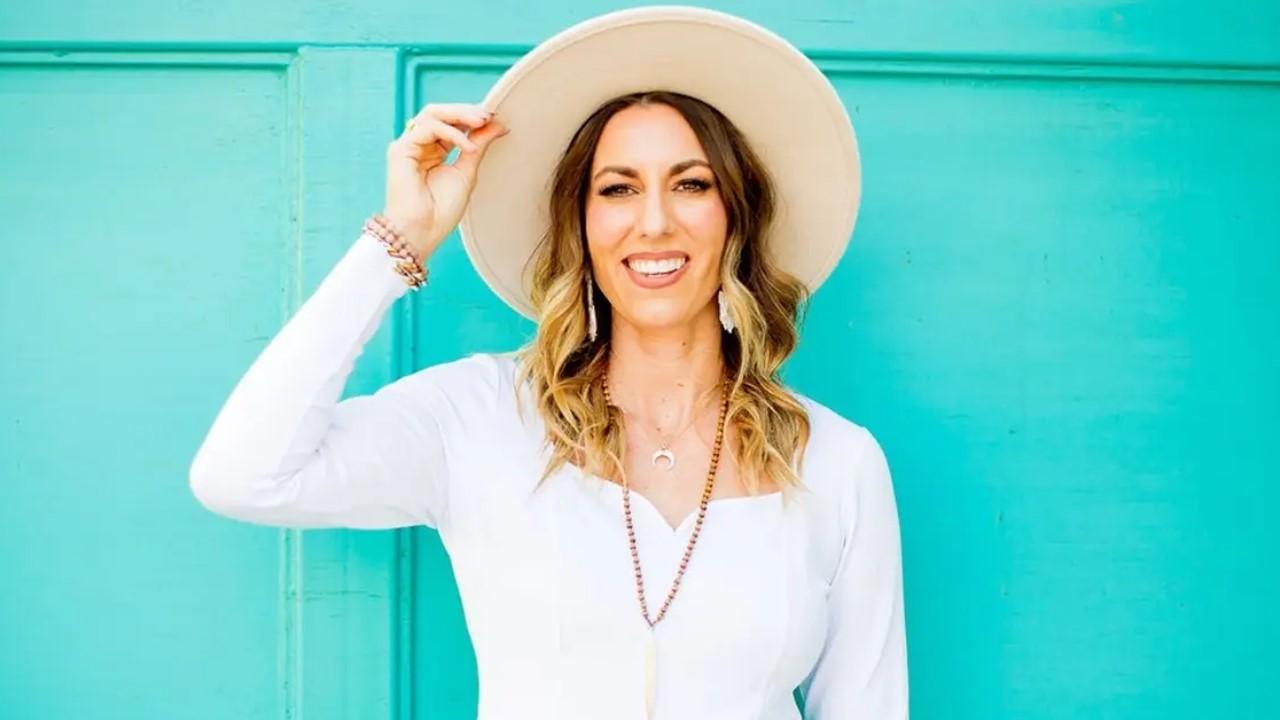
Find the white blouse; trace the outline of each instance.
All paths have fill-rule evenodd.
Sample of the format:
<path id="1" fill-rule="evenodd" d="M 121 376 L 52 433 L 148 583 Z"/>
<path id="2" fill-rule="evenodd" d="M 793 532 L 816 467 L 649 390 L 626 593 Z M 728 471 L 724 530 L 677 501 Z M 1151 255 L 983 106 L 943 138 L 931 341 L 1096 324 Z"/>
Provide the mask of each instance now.
<path id="1" fill-rule="evenodd" d="M 785 501 L 780 493 L 712 500 L 680 591 L 653 635 L 654 665 L 647 665 L 647 628 L 638 606 L 618 486 L 568 465 L 533 489 L 547 458 L 543 427 L 527 394 L 523 418 L 516 409 L 515 363 L 509 355 L 479 354 L 419 370 L 368 395 L 337 401 L 359 355 L 393 302 L 408 290 L 376 239 L 362 234 L 248 370 L 222 408 L 190 467 L 193 494 L 212 512 L 246 522 L 291 527 L 387 528 L 426 525 L 437 529 L 452 561 L 479 670 L 479 720 L 710 720 L 796 720 L 794 689 L 802 690 L 805 718 L 820 720 L 898 720 L 908 718 L 908 684 L 899 527 L 890 475 L 882 449 L 869 431 L 797 392 L 810 415 L 812 432 L 802 466 L 803 492 Z M 635 532 L 652 613 L 666 596 L 693 525 L 694 513 L 673 529 L 652 504 L 631 493 Z"/>

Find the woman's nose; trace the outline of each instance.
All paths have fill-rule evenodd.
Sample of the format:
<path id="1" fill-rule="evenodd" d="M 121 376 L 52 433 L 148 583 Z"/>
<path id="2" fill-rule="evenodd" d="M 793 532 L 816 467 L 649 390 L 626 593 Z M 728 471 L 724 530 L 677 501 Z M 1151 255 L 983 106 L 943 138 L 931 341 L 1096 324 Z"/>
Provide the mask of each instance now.
<path id="1" fill-rule="evenodd" d="M 645 236 L 652 237 L 659 237 L 668 233 L 671 221 L 665 198 L 661 192 L 647 194 L 644 201 L 642 223 L 642 231 Z"/>

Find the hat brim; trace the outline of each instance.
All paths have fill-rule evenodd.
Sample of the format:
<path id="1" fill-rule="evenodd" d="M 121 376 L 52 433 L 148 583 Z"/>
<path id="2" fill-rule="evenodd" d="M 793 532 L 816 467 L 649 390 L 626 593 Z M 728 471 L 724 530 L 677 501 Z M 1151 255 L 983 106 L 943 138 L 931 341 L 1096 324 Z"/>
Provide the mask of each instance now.
<path id="1" fill-rule="evenodd" d="M 778 206 L 768 237 L 770 253 L 780 267 L 814 290 L 826 280 L 846 249 L 856 222 L 861 192 L 860 162 L 852 122 L 834 87 L 815 65 L 789 42 L 757 24 L 719 11 L 677 6 L 650 6 L 607 13 L 574 25 L 539 44 L 499 78 L 483 101 L 513 131 L 486 151 L 470 200 L 459 225 L 465 251 L 483 280 L 506 303 L 525 317 L 532 318 L 530 257 L 548 227 L 547 200 L 554 169 L 571 138 L 592 110 L 618 95 L 647 90 L 668 90 L 693 96 L 715 107 L 735 124 L 768 169 L 775 185 Z"/>

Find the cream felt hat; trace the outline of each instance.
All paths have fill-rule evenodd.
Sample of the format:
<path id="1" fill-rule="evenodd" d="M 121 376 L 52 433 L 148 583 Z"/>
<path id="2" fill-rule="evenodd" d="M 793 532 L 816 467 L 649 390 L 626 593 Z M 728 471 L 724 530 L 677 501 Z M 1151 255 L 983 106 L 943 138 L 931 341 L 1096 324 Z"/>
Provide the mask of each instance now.
<path id="1" fill-rule="evenodd" d="M 829 276 L 851 239 L 860 200 L 860 166 L 855 134 L 846 109 L 828 79 L 795 47 L 774 33 L 747 20 L 718 11 L 684 6 L 645 6 L 602 14 L 571 26 L 540 43 L 502 75 L 482 101 L 512 132 L 485 152 L 469 203 L 459 225 L 465 250 L 481 277 L 502 300 L 527 318 L 535 315 L 530 296 L 533 251 L 548 227 L 547 198 L 555 166 L 577 129 L 597 107 L 618 95 L 647 90 L 666 90 L 693 96 L 715 107 L 737 126 L 768 169 L 775 185 L 777 210 L 766 237 L 776 262 L 814 290 Z"/>

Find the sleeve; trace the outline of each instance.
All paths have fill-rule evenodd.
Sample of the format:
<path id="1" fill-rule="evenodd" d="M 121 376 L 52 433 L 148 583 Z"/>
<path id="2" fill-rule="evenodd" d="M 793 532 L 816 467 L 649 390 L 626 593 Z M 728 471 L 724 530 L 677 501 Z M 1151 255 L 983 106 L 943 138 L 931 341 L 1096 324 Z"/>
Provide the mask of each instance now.
<path id="1" fill-rule="evenodd" d="M 852 515 L 828 598 L 828 630 L 826 643 L 813 670 L 800 687 L 806 720 L 908 720 L 908 683 L 903 584 L 899 523 L 890 472 L 881 446 L 866 430 L 852 488 Z"/>
<path id="2" fill-rule="evenodd" d="M 451 416 L 442 387 L 445 366 L 429 367 L 384 386 L 374 394 L 337 401 L 358 358 L 392 303 L 409 289 L 393 268 L 394 262 L 374 237 L 363 233 L 261 353 L 226 400 L 190 465 L 189 486 L 201 505 L 222 516 L 257 524 L 304 528 L 343 527 L 373 529 L 423 524 L 438 528 L 447 504 L 447 432 L 440 420 Z"/>

